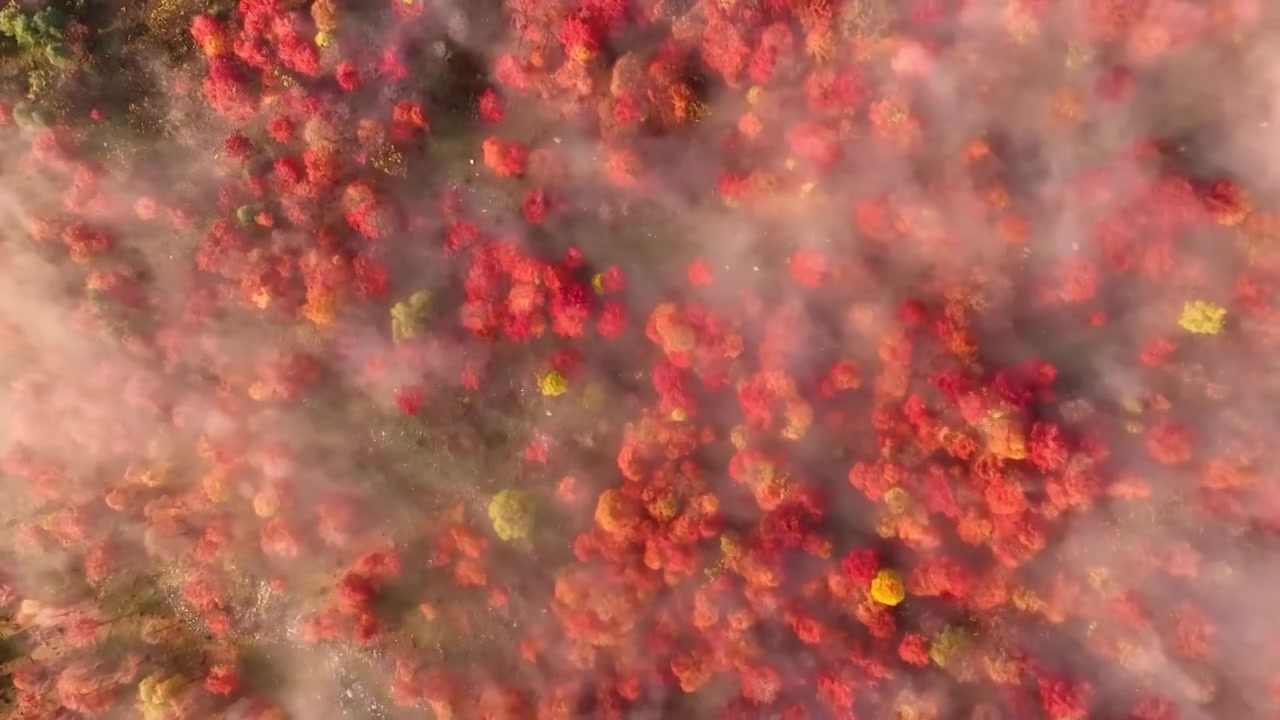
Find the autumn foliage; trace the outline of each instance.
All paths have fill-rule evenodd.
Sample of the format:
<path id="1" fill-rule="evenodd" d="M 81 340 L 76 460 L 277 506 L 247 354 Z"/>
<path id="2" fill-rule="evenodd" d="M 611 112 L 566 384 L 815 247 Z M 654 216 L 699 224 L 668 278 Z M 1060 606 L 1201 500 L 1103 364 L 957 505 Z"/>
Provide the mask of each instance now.
<path id="1" fill-rule="evenodd" d="M 14 717 L 307 718 L 298 687 L 338 666 L 364 668 L 362 692 L 404 712 L 441 718 L 814 717 L 1172 720 L 1211 715 L 1272 718 L 1280 709 L 1280 656 L 1263 560 L 1280 532 L 1280 486 L 1269 414 L 1280 307 L 1269 285 L 1280 270 L 1280 209 L 1244 180 L 1179 166 L 1172 138 L 1094 133 L 1162 71 L 1252 35 L 1257 7 L 1248 3 L 1090 1 L 1071 11 L 1043 2 L 505 0 L 483 53 L 435 35 L 450 24 L 449 3 L 239 0 L 226 9 L 182 17 L 187 59 L 161 95 L 201 129 L 163 137 L 199 181 L 177 182 L 144 152 L 127 162 L 106 137 L 91 63 L 60 69 L 70 101 L 43 123 L 25 100 L 0 127 L 15 169 L 13 246 L 69 279 L 74 306 L 48 322 L 75 343 L 53 343 L 17 311 L 0 311 L 0 335 L 13 350 L 2 473 L 12 505 L 0 569 L 0 607 Z M 1056 164 L 1018 141 L 1019 131 L 1074 153 Z M 483 68 L 475 88 L 448 84 L 466 53 Z M 78 53 L 103 29 L 75 23 Z M 1033 73 L 1056 50 L 1050 81 Z M 256 669 L 276 662 L 289 683 Z M 939 86 L 960 97 L 940 110 Z"/>

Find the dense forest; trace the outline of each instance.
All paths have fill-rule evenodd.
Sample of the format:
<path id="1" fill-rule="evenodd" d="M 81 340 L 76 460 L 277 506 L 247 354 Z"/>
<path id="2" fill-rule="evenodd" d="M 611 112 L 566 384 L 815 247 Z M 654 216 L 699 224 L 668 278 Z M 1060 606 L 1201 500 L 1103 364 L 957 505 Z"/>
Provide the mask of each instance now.
<path id="1" fill-rule="evenodd" d="M 1273 720 L 1280 717 L 1280 628 L 1269 581 L 1280 558 L 1280 294 L 1280 24 L 1260 0 L 8 0 L 0 22 L 0 713 L 21 720 L 432 718 L 436 719 Z"/>

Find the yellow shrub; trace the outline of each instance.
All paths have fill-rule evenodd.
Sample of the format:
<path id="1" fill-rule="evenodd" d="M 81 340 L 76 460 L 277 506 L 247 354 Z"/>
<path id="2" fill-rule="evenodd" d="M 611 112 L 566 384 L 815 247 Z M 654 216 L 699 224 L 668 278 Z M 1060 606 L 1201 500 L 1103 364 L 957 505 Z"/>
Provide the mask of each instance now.
<path id="1" fill-rule="evenodd" d="M 1203 300 L 1189 301 L 1185 304 L 1178 324 L 1189 332 L 1197 334 L 1218 334 L 1224 326 L 1226 311 L 1225 307 Z"/>
<path id="2" fill-rule="evenodd" d="M 901 577 L 896 571 L 889 569 L 880 569 L 872 581 L 870 592 L 872 599 L 883 605 L 890 606 L 896 606 L 905 599 L 905 588 Z"/>

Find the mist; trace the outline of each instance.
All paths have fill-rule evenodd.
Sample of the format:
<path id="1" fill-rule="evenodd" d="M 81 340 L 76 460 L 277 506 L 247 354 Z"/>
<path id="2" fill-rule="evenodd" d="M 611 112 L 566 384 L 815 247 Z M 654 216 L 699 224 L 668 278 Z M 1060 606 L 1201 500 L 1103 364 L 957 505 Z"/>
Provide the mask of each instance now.
<path id="1" fill-rule="evenodd" d="M 1274 282 L 1280 250 L 1276 13 L 1258 0 L 609 0 L 112 2 L 32 0 L 0 10 L 0 489 L 0 702 L 12 718 L 810 718 L 1141 720 L 1274 716 L 1280 701 L 1271 601 L 1280 515 Z"/>

